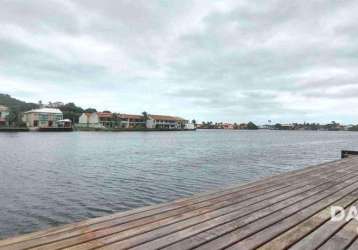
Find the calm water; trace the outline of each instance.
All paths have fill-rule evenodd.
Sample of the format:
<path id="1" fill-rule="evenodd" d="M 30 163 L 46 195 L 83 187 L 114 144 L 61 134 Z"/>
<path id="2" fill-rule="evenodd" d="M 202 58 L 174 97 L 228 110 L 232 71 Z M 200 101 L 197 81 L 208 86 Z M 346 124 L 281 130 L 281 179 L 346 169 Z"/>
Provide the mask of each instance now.
<path id="1" fill-rule="evenodd" d="M 208 130 L 192 132 L 161 132 L 143 133 L 139 132 L 105 133 L 76 132 L 72 133 L 0 133 L 0 238 L 33 231 L 53 226 L 108 214 L 114 212 L 172 200 L 199 192 L 223 187 L 234 184 L 242 184 L 266 176 L 340 158 L 340 149 L 358 149 L 358 133 L 344 132 L 265 131 L 238 131 Z"/>

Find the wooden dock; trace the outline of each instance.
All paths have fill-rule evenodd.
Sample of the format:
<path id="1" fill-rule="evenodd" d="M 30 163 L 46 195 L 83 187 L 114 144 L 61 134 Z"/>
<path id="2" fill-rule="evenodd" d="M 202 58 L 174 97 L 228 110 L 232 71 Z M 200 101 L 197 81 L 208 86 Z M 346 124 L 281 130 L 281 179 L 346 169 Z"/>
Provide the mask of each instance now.
<path id="1" fill-rule="evenodd" d="M 335 222 L 331 221 L 330 206 L 341 206 L 347 210 L 353 206 L 358 206 L 358 156 L 347 153 L 343 153 L 344 159 L 278 175 L 255 182 L 210 193 L 206 193 L 164 204 L 146 207 L 122 213 L 102 217 L 0 241 L 0 250 L 33 249 L 41 249 L 45 250 L 64 249 L 80 250 L 87 249 L 219 249 L 325 249 L 358 249 L 358 221 L 354 219 Z"/>

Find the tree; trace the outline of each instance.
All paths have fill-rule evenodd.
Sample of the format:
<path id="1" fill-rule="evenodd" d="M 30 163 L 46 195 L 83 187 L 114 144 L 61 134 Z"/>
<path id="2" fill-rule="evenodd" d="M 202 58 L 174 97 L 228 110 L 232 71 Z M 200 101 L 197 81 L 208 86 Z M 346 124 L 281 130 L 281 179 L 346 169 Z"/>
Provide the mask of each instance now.
<path id="1" fill-rule="evenodd" d="M 80 117 L 84 111 L 82 108 L 77 106 L 73 103 L 68 103 L 61 107 L 60 106 L 60 110 L 64 113 L 63 114 L 64 119 L 68 119 L 72 120 L 73 123 L 78 123 Z"/>
<path id="2" fill-rule="evenodd" d="M 247 129 L 251 130 L 255 130 L 258 129 L 257 125 L 256 125 L 252 122 L 250 121 L 247 125 Z"/>
<path id="3" fill-rule="evenodd" d="M 4 94 L 0 94 L 0 105 L 3 105 L 9 108 L 9 117 L 8 115 L 6 122 L 7 120 L 8 125 L 15 126 L 23 126 L 22 117 L 23 112 L 33 109 L 39 108 L 38 104 L 32 103 L 27 103 L 16 99 L 11 97 L 10 95 Z"/>
<path id="4" fill-rule="evenodd" d="M 352 131 L 358 131 L 358 125 L 355 125 L 351 127 L 347 130 Z"/>
<path id="5" fill-rule="evenodd" d="M 147 128 L 147 121 L 149 120 L 149 116 L 147 112 L 145 111 L 143 111 L 142 114 L 144 118 L 144 123 L 145 121 L 144 127 Z"/>
<path id="6" fill-rule="evenodd" d="M 235 122 L 233 125 L 233 129 L 235 130 L 239 129 L 239 125 Z"/>
<path id="7" fill-rule="evenodd" d="M 88 108 L 83 111 L 86 113 L 95 113 L 98 111 L 94 108 Z"/>
<path id="8" fill-rule="evenodd" d="M 195 125 L 196 125 L 196 120 L 194 119 L 190 122 Z"/>
<path id="9" fill-rule="evenodd" d="M 274 128 L 280 130 L 282 129 L 282 125 L 279 123 L 278 123 L 274 125 Z"/>

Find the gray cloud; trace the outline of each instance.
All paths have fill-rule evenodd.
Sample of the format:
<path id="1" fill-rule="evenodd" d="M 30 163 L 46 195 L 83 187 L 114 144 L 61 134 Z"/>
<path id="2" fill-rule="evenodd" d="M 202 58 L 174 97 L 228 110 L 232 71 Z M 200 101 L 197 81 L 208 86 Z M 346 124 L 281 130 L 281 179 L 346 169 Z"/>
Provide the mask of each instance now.
<path id="1" fill-rule="evenodd" d="M 200 120 L 229 121 L 252 120 L 263 123 L 268 119 L 279 121 L 330 121 L 336 117 L 344 122 L 358 122 L 355 108 L 348 112 L 344 107 L 348 105 L 355 107 L 358 103 L 357 79 L 358 54 L 357 32 L 358 22 L 355 17 L 358 10 L 358 3 L 352 0 L 344 1 L 325 0 L 311 1 L 293 1 L 273 0 L 262 2 L 226 0 L 218 2 L 200 1 L 150 1 L 106 0 L 102 1 L 86 0 L 35 0 L 30 2 L 23 0 L 5 0 L 0 11 L 0 90 L 28 100 L 72 100 L 84 106 L 98 105 L 98 109 L 110 109 L 121 112 L 140 112 L 145 109 L 153 113 L 172 113 Z"/>

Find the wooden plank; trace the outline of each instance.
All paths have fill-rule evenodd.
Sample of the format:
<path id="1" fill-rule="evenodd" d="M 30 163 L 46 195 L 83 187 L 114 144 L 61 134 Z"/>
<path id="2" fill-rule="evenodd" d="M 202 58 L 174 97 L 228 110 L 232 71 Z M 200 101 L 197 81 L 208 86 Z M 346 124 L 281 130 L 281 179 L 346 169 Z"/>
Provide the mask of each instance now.
<path id="1" fill-rule="evenodd" d="M 201 241 L 199 249 L 214 249 L 229 246 L 238 242 L 258 231 L 279 221 L 307 207 L 319 203 L 320 206 L 326 203 L 326 206 L 342 198 L 353 191 L 357 188 L 356 177 L 353 178 L 341 184 L 309 197 L 309 198 L 300 200 L 293 204 L 289 204 L 278 209 L 274 206 L 268 207 L 256 213 L 252 216 L 248 216 L 242 219 L 233 221 L 227 224 L 222 225 L 218 227 L 214 227 L 213 230 L 209 230 L 200 235 L 197 235 L 192 238 L 192 241 Z M 203 242 L 203 238 L 208 240 Z"/>
<path id="2" fill-rule="evenodd" d="M 271 239 L 280 234 L 284 232 L 288 229 L 294 226 L 310 217 L 322 209 L 322 205 L 323 206 L 327 205 L 323 202 L 324 203 L 317 203 L 298 212 L 290 216 L 285 219 L 274 224 L 272 226 L 268 227 L 261 231 L 241 241 L 234 245 L 228 249 L 242 249 L 243 246 L 246 249 L 255 249 L 267 242 Z M 356 191 L 349 195 L 349 199 L 353 202 L 358 200 L 358 191 Z M 306 245 L 304 249 L 316 249 L 315 244 L 318 243 L 314 241 L 314 242 L 310 241 L 310 243 Z M 325 237 L 324 234 L 321 234 L 322 238 Z M 295 247 L 291 247 L 292 250 Z M 358 204 L 356 201 L 355 205 Z M 325 225 L 329 223 L 328 221 Z"/>
<path id="3" fill-rule="evenodd" d="M 358 248 L 358 238 L 357 236 L 353 242 L 352 242 L 350 246 L 345 249 L 349 250 L 357 250 Z"/>
<path id="4" fill-rule="evenodd" d="M 123 241 L 118 242 L 115 244 L 107 246 L 103 249 L 115 249 L 130 248 L 135 246 L 139 249 L 155 249 L 161 247 L 163 247 L 212 228 L 236 220 L 248 223 L 258 219 L 290 205 L 295 204 L 299 208 L 301 204 L 307 203 L 306 198 L 311 202 L 316 201 L 313 199 L 322 199 L 323 197 L 331 195 L 343 188 L 347 185 L 358 180 L 358 179 L 355 175 L 355 178 L 351 177 L 341 184 L 337 184 L 336 182 L 330 186 L 323 186 L 320 188 L 311 188 L 305 192 L 286 199 L 277 203 L 277 201 L 269 200 L 260 204 L 260 206 L 250 207 L 237 211 L 233 210 L 223 215 L 211 214 L 201 218 L 196 218 L 164 227 Z M 236 221 L 235 225 L 241 224 Z M 83 249 L 81 248 L 72 248 L 75 249 Z"/>
<path id="5" fill-rule="evenodd" d="M 165 204 L 155 205 L 142 208 L 136 209 L 130 211 L 92 219 L 72 224 L 41 231 L 0 241 L 0 246 L 11 244 L 18 242 L 25 241 L 61 233 L 63 232 L 75 230 L 87 227 L 87 226 L 129 216 L 137 215 L 151 211 L 154 213 L 163 209 L 164 207 L 168 209 L 197 203 L 207 199 L 215 198 L 224 195 L 229 195 L 237 190 L 244 191 L 245 189 L 256 188 L 261 185 L 263 188 L 282 183 L 288 182 L 293 178 L 302 176 L 322 170 L 326 170 L 331 169 L 339 172 L 342 167 L 351 166 L 351 159 L 344 159 L 346 160 L 335 161 L 305 168 L 305 169 L 296 170 L 289 173 L 285 173 L 270 177 L 256 182 L 238 186 L 231 187 L 227 189 L 214 192 L 210 192 L 199 195 L 196 195 L 188 199 L 181 199 L 174 202 L 169 205 Z"/>
<path id="6" fill-rule="evenodd" d="M 274 202 L 275 202 L 275 200 L 271 201 Z M 277 200 L 276 199 L 276 201 L 277 201 Z M 242 209 L 241 210 L 242 212 Z M 196 241 L 196 240 L 195 239 L 195 241 Z"/>
<path id="7" fill-rule="evenodd" d="M 345 249 L 354 241 L 357 236 L 358 230 L 358 221 L 354 219 L 348 223 L 319 248 L 319 250 L 336 250 Z"/>
<path id="8" fill-rule="evenodd" d="M 291 195 L 304 190 L 308 190 L 312 188 L 312 186 L 307 186 L 304 181 L 296 180 L 301 184 L 292 186 L 288 188 L 281 189 L 276 192 L 271 192 L 263 196 L 255 197 L 251 199 L 240 202 L 240 200 L 234 199 L 226 201 L 227 205 L 223 207 L 224 203 L 210 204 L 208 207 L 194 211 L 194 207 L 189 207 L 185 214 L 181 211 L 177 213 L 176 217 L 158 221 L 155 221 L 153 216 L 149 218 L 149 221 L 147 224 L 142 221 L 137 221 L 137 223 L 130 222 L 130 225 L 123 225 L 115 227 L 107 228 L 103 230 L 95 232 L 95 237 L 93 240 L 109 235 L 115 234 L 116 240 L 121 235 L 120 232 L 122 232 L 123 237 L 128 237 L 132 234 L 137 234 L 141 231 L 137 227 L 141 225 L 146 225 L 141 230 L 151 231 L 155 228 L 174 223 L 175 222 L 201 215 L 213 211 L 217 213 L 226 207 L 226 211 L 236 210 L 243 207 L 260 202 L 266 199 L 274 197 L 278 200 L 280 199 L 279 194 L 285 194 L 287 197 L 291 191 Z M 88 241 L 88 237 L 84 237 L 81 235 L 77 237 L 60 241 L 44 246 L 43 248 L 49 247 L 51 249 L 55 249 L 67 247 L 67 248 L 73 245 Z M 326 183 L 328 182 L 324 178 L 321 182 L 315 181 L 317 186 L 320 182 Z M 340 176 L 346 176 L 350 173 L 341 173 Z M 90 242 L 85 245 L 90 245 L 94 243 Z M 339 174 L 334 177 L 339 179 Z M 308 183 L 310 178 L 306 178 Z M 232 205 L 236 205 L 233 207 L 228 207 Z M 315 176 L 313 179 L 318 180 Z M 298 189 L 301 185 L 302 189 Z M 105 241 L 101 238 L 101 242 Z M 154 223 L 149 223 L 151 220 Z M 128 230 L 132 228 L 134 230 Z M 41 250 L 41 247 L 37 248 Z"/>
<path id="9" fill-rule="evenodd" d="M 288 248 L 318 228 L 329 220 L 330 220 L 331 216 L 330 206 L 323 210 L 299 224 L 282 234 L 268 242 L 262 246 L 257 249 L 261 250 L 284 249 Z M 345 208 L 351 205 L 352 200 L 351 196 L 347 196 L 342 199 L 331 205 L 334 206 L 339 206 Z"/>
<path id="10" fill-rule="evenodd" d="M 340 221 L 332 221 L 330 220 L 323 225 L 319 228 L 292 246 L 291 245 L 291 249 L 316 249 L 323 245 L 325 242 L 339 230 L 347 224 L 347 221 L 344 220 Z M 354 206 L 358 206 L 357 202 Z"/>
<path id="11" fill-rule="evenodd" d="M 33 240 L 33 244 L 32 244 L 29 242 L 23 242 L 22 244 L 28 246 L 34 246 L 44 244 L 48 242 L 59 240 L 60 240 L 62 236 L 62 239 L 66 239 L 77 234 L 71 234 L 65 233 L 67 234 L 62 234 L 61 233 L 60 238 L 52 238 L 51 240 L 51 236 L 45 237 L 42 239 L 37 239 Z M 79 230 L 79 233 L 84 234 L 82 233 L 89 232 L 93 232 L 91 231 L 98 229 L 95 227 L 91 227 L 84 230 L 83 229 Z M 352 167 L 350 165 L 347 166 L 350 166 L 345 169 L 343 168 L 338 168 L 337 171 L 339 171 L 343 172 Z M 324 178 L 323 172 L 321 171 L 319 171 L 315 174 L 317 174 L 321 172 L 322 175 L 321 178 Z M 87 240 L 87 238 L 85 237 L 79 236 L 82 238 L 82 242 L 84 238 L 85 239 Z M 117 225 L 110 222 L 113 224 L 107 225 L 108 226 Z M 21 244 L 19 245 L 17 245 L 17 247 L 21 247 Z M 10 247 L 14 247 L 13 245 Z M 192 206 L 189 207 L 193 208 Z M 300 181 L 299 181 L 300 183 L 302 182 Z M 125 217 L 128 218 L 128 217 L 129 216 Z M 97 232 L 96 235 L 98 235 Z M 327 170 L 329 169 L 324 169 Z M 233 197 L 228 197 L 231 198 Z M 117 223 L 119 222 L 114 222 Z"/>

